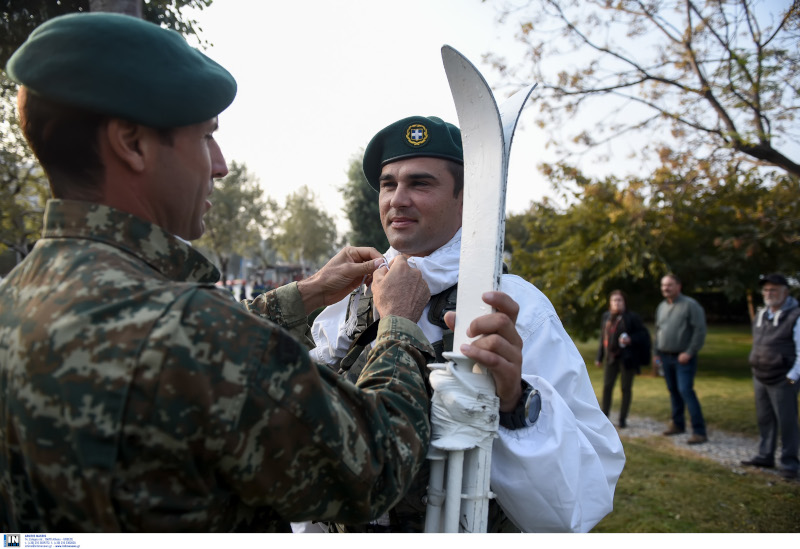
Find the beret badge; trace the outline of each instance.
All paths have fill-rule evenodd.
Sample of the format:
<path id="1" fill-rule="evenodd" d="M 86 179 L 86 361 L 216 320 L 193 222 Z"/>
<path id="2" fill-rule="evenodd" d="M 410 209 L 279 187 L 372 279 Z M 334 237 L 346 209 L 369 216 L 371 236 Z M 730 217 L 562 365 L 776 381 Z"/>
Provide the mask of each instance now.
<path id="1" fill-rule="evenodd" d="M 428 142 L 429 136 L 428 129 L 422 124 L 416 123 L 408 126 L 405 133 L 406 142 L 413 147 L 419 147 Z"/>
<path id="2" fill-rule="evenodd" d="M 457 127 L 434 116 L 410 116 L 397 121 L 383 128 L 371 139 L 365 150 L 362 165 L 365 177 L 374 190 L 379 191 L 379 181 L 383 166 L 392 162 L 417 157 L 429 157 L 446 159 L 463 165 L 463 151 L 460 131 Z"/>

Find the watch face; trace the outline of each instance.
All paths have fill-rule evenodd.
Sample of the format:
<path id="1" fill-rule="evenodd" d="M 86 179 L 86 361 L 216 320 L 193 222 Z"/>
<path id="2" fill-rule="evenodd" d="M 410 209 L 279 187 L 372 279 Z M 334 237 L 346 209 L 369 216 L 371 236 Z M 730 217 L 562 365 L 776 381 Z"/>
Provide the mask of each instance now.
<path id="1" fill-rule="evenodd" d="M 541 396 L 538 390 L 534 389 L 529 396 L 526 405 L 526 416 L 528 425 L 533 425 L 538 419 L 541 409 Z"/>

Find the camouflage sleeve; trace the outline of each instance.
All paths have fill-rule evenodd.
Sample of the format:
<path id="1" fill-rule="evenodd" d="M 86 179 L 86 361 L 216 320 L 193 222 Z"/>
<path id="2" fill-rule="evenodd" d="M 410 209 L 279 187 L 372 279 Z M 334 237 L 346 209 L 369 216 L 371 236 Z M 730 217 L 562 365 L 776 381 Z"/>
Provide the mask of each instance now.
<path id="1" fill-rule="evenodd" d="M 404 494 L 425 458 L 430 435 L 427 394 L 419 369 L 425 365 L 430 346 L 417 326 L 404 318 L 390 317 L 382 320 L 377 344 L 356 386 L 344 380 L 327 368 L 311 363 L 306 349 L 284 330 L 261 319 L 211 291 L 200 290 L 183 297 L 152 332 L 143 353 L 142 386 L 130 395 L 128 423 L 138 427 L 127 436 L 129 469 L 125 471 L 124 490 L 116 499 L 129 517 L 141 512 L 142 504 L 156 502 L 161 509 L 175 507 L 179 493 L 196 493 L 198 501 L 207 496 L 210 501 L 233 497 L 258 517 L 260 509 L 270 509 L 288 521 L 321 520 L 356 523 L 372 520 L 390 509 Z M 209 532 L 220 518 L 208 511 L 196 513 L 196 520 L 204 521 Z"/>
<path id="2" fill-rule="evenodd" d="M 310 348 L 314 348 L 314 343 L 310 335 L 310 331 L 307 321 L 307 317 L 296 281 L 288 284 L 261 294 L 252 300 L 244 300 L 240 302 L 246 309 L 260 317 L 275 323 L 289 331 L 293 336 Z"/>
<path id="3" fill-rule="evenodd" d="M 305 381 L 292 383 L 294 394 L 290 405 L 274 414 L 272 428 L 278 432 L 293 433 L 278 444 L 272 465 L 277 481 L 269 480 L 267 485 L 248 481 L 243 486 L 253 489 L 254 503 L 263 497 L 284 517 L 296 522 L 306 520 L 327 520 L 346 523 L 361 523 L 376 519 L 394 506 L 404 495 L 425 459 L 430 437 L 428 414 L 429 402 L 419 369 L 425 367 L 427 354 L 433 355 L 433 350 L 416 324 L 400 317 L 389 317 L 381 321 L 378 342 L 356 385 L 349 383 L 327 367 L 318 365 L 302 375 Z M 320 381 L 324 390 L 316 389 Z M 307 362 L 305 353 L 300 363 Z"/>

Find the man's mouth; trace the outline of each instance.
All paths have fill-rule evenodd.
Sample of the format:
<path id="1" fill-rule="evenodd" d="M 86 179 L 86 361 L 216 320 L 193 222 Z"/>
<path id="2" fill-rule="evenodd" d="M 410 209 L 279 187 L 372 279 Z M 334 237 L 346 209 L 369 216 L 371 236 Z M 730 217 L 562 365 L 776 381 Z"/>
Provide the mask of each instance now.
<path id="1" fill-rule="evenodd" d="M 391 227 L 396 228 L 404 228 L 416 223 L 414 219 L 406 217 L 395 217 L 397 218 L 392 218 L 390 223 Z"/>
<path id="2" fill-rule="evenodd" d="M 205 202 L 206 210 L 207 212 L 212 206 L 212 202 L 210 201 L 210 197 L 212 194 L 214 189 L 213 182 L 212 180 L 212 183 L 208 191 Z"/>

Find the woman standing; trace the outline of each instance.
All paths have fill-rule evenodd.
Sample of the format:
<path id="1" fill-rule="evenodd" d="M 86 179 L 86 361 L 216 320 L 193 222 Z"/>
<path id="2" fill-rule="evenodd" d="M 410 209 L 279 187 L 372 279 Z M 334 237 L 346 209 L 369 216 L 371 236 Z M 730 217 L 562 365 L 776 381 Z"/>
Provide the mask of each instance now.
<path id="1" fill-rule="evenodd" d="M 650 335 L 640 318 L 634 311 L 627 311 L 625 294 L 620 290 L 613 290 L 609 296 L 609 309 L 601 316 L 601 334 L 597 356 L 595 363 L 597 367 L 604 367 L 604 378 L 601 410 L 609 417 L 613 391 L 617 376 L 621 374 L 622 399 L 618 427 L 626 428 L 626 420 L 631 404 L 633 379 L 640 371 L 641 364 L 649 362 L 650 346 Z"/>

